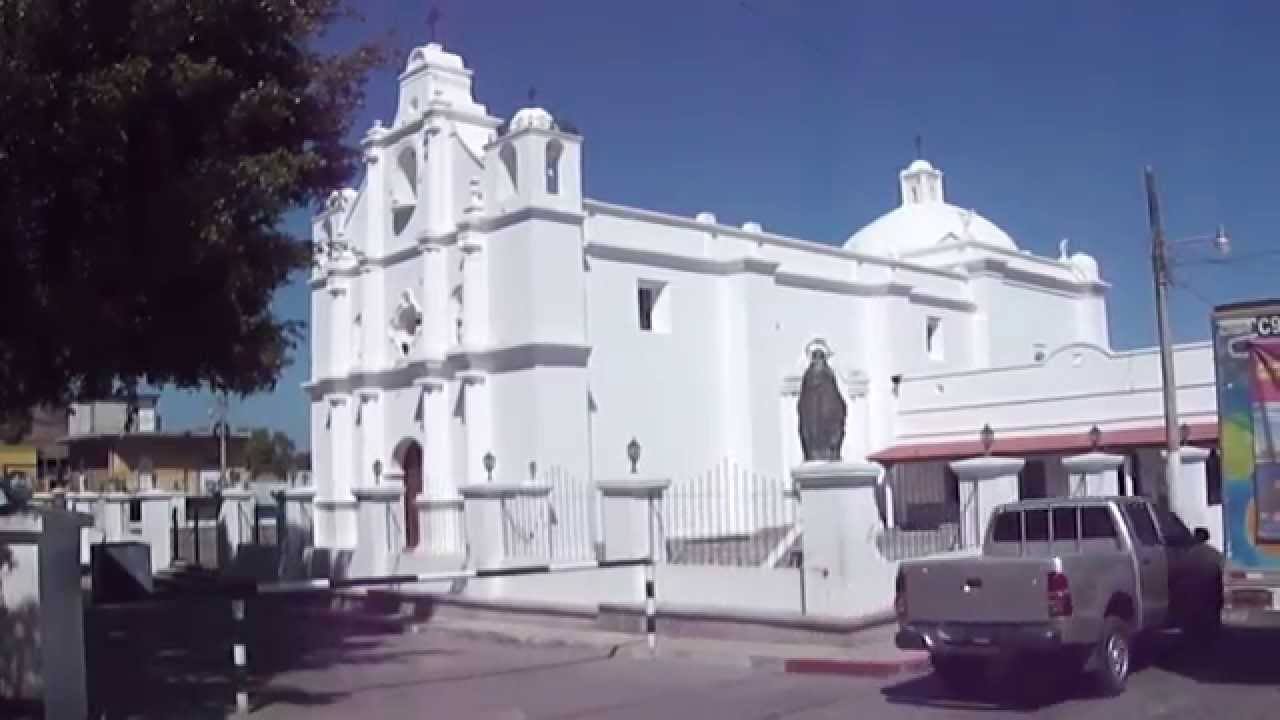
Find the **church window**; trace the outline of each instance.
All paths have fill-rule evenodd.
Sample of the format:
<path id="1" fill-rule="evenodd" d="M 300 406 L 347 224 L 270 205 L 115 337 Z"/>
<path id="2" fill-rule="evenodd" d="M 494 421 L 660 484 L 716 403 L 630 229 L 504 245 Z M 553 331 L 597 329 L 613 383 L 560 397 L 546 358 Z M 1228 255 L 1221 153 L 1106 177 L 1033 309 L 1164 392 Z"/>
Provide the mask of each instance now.
<path id="1" fill-rule="evenodd" d="M 518 159 L 514 148 L 509 143 L 502 148 L 499 154 L 501 160 L 508 175 L 512 191 L 518 192 L 519 188 L 518 175 Z"/>
<path id="2" fill-rule="evenodd" d="M 940 361 L 944 359 L 944 351 L 941 318 L 931 316 L 926 318 L 925 331 L 925 348 L 929 359 L 936 361 Z"/>
<path id="3" fill-rule="evenodd" d="M 646 332 L 667 333 L 670 329 L 670 321 L 669 298 L 665 283 L 641 280 L 637 286 L 637 303 L 639 328 Z"/>
<path id="4" fill-rule="evenodd" d="M 418 161 L 416 149 L 411 146 L 404 148 L 398 155 L 396 165 L 391 179 L 390 196 L 393 231 L 398 235 L 404 230 L 412 216 L 417 205 Z"/>
<path id="5" fill-rule="evenodd" d="M 560 191 L 560 163 L 563 150 L 563 146 L 559 140 L 553 139 L 547 143 L 545 160 L 546 164 L 545 171 L 546 193 L 556 196 Z"/>

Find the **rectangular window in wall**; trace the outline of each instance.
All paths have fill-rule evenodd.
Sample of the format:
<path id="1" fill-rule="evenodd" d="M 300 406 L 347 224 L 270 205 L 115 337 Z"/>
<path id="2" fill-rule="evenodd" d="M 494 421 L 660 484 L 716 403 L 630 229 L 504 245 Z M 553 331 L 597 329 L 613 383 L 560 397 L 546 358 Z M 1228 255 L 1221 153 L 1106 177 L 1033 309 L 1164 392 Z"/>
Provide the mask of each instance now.
<path id="1" fill-rule="evenodd" d="M 665 283 L 645 280 L 637 282 L 637 304 L 639 329 L 645 332 L 665 333 L 670 332 L 671 315 L 670 304 L 670 293 Z"/>
<path id="2" fill-rule="evenodd" d="M 931 316 L 926 318 L 925 333 L 925 345 L 926 353 L 930 360 L 939 361 L 944 360 L 944 352 L 943 337 L 941 323 L 942 318 Z"/>

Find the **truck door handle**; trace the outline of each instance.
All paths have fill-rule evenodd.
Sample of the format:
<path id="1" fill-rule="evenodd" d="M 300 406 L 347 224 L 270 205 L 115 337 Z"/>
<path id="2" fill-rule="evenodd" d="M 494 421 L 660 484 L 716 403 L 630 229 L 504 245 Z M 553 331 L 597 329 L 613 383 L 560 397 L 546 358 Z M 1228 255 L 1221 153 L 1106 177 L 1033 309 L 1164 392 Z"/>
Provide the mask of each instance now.
<path id="1" fill-rule="evenodd" d="M 1142 565 L 1147 566 L 1151 565 L 1153 560 L 1149 559 L 1145 559 L 1142 561 Z"/>

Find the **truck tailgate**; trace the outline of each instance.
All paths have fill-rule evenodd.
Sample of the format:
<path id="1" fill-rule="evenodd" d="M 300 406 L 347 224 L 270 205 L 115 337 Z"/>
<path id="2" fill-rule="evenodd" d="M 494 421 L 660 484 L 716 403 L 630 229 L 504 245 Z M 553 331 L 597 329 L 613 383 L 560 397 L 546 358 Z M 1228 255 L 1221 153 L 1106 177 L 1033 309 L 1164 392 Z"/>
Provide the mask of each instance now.
<path id="1" fill-rule="evenodd" d="M 1049 619 L 1046 587 L 1048 574 L 1054 567 L 1053 559 L 1046 558 L 993 557 L 984 556 L 908 562 L 901 566 L 906 596 L 906 615 L 909 622 L 1008 623 L 1043 622 Z"/>

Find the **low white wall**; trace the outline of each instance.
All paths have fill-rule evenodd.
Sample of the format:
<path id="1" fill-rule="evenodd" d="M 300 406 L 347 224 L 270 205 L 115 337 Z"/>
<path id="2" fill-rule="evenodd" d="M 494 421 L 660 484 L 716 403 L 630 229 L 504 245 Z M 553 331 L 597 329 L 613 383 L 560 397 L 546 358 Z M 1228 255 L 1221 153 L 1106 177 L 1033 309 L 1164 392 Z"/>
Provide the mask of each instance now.
<path id="1" fill-rule="evenodd" d="M 770 568 L 727 566 L 662 564 L 657 569 L 655 592 L 659 604 L 668 605 L 715 607 L 736 610 L 791 612 L 798 613 L 802 611 L 802 585 L 801 570 L 794 568 Z"/>
<path id="2" fill-rule="evenodd" d="M 580 606 L 594 610 L 600 603 L 635 603 L 644 601 L 643 567 L 621 567 L 552 574 L 517 576 L 467 580 L 462 592 L 465 596 L 478 598 L 536 602 Z"/>

